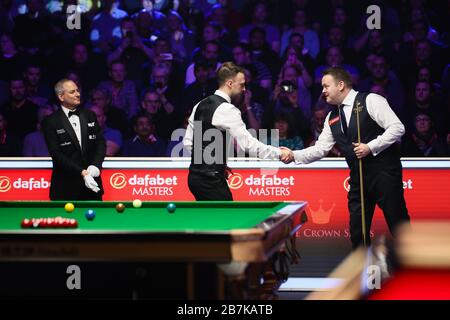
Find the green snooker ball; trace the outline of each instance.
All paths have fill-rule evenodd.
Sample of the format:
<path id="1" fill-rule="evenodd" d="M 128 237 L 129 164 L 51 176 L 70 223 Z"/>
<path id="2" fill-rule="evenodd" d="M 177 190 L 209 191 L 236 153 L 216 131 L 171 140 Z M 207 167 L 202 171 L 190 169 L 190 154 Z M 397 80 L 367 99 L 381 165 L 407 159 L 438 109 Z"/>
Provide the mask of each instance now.
<path id="1" fill-rule="evenodd" d="M 170 213 L 174 213 L 176 209 L 176 205 L 173 203 L 169 203 L 167 206 L 167 211 Z"/>

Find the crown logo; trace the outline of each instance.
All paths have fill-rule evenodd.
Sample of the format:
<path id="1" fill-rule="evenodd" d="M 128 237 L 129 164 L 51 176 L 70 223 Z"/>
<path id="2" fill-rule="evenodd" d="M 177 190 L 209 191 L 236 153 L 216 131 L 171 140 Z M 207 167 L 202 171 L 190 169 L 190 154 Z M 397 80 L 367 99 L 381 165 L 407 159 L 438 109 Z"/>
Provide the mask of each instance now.
<path id="1" fill-rule="evenodd" d="M 323 201 L 321 198 L 319 201 L 319 207 L 317 210 L 313 210 L 310 206 L 308 208 L 310 212 L 310 215 L 314 224 L 325 224 L 329 223 L 331 215 L 331 214 L 336 205 L 334 202 L 331 207 L 327 210 L 324 210 L 322 205 Z"/>

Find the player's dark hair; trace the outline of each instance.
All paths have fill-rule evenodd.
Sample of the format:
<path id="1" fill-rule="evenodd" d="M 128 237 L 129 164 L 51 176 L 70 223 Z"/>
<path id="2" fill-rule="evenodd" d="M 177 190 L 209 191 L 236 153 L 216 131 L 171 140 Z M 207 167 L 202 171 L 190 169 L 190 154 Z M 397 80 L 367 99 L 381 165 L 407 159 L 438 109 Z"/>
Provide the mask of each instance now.
<path id="1" fill-rule="evenodd" d="M 238 66 L 232 62 L 224 62 L 217 72 L 217 79 L 219 87 L 223 85 L 227 80 L 234 79 L 238 73 L 244 73 L 244 69 L 242 67 Z"/>
<path id="2" fill-rule="evenodd" d="M 332 76 L 336 82 L 343 81 L 346 87 L 351 88 L 352 88 L 352 81 L 351 76 L 344 68 L 340 67 L 331 67 L 323 71 L 323 76 L 328 75 Z"/>

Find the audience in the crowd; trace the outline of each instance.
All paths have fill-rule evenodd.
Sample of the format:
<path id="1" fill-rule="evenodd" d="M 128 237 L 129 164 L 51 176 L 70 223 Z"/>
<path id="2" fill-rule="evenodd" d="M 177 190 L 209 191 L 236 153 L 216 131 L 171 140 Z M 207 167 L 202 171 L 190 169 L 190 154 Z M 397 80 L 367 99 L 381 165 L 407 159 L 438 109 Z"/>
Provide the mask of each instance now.
<path id="1" fill-rule="evenodd" d="M 257 28 L 264 30 L 264 37 L 263 41 L 269 45 L 270 49 L 276 52 L 280 52 L 280 33 L 279 28 L 267 22 L 269 13 L 268 12 L 267 4 L 263 1 L 259 1 L 255 6 L 252 15 L 252 19 L 250 24 L 246 25 L 239 29 L 239 38 L 243 41 L 249 41 L 251 37 L 251 31 Z"/>
<path id="2" fill-rule="evenodd" d="M 281 48 L 280 52 L 283 53 L 289 44 L 291 35 L 296 33 L 302 35 L 304 42 L 304 47 L 305 51 L 311 58 L 315 59 L 320 51 L 320 43 L 319 38 L 316 32 L 309 27 L 305 10 L 301 9 L 297 9 L 294 14 L 294 28 L 290 29 L 283 32 L 281 40 Z"/>
<path id="3" fill-rule="evenodd" d="M 162 139 L 155 135 L 155 124 L 149 115 L 145 114 L 139 114 L 132 118 L 132 124 L 135 135 L 134 137 L 126 141 L 123 146 L 122 155 L 126 157 L 161 157 L 166 155 L 166 146 Z"/>
<path id="4" fill-rule="evenodd" d="M 288 148 L 292 150 L 299 150 L 304 148 L 304 146 L 302 138 L 294 133 L 295 131 L 293 127 L 292 118 L 291 116 L 283 113 L 281 113 L 276 116 L 273 128 L 278 130 L 278 139 L 279 146 Z"/>
<path id="5" fill-rule="evenodd" d="M 0 110 L 0 157 L 16 157 L 21 156 L 21 150 L 20 141 L 15 135 L 15 134 L 8 130 L 8 123 L 6 118 L 4 114 Z"/>
<path id="6" fill-rule="evenodd" d="M 91 28 L 90 39 L 94 47 L 97 52 L 107 53 L 112 49 L 116 47 L 121 38 L 120 27 L 120 21 L 129 15 L 118 7 L 118 1 L 112 0 L 105 0 L 101 2 L 101 7 L 99 13 L 93 17 Z"/>
<path id="7" fill-rule="evenodd" d="M 166 140 L 170 138 L 172 132 L 176 127 L 177 129 L 178 121 L 174 112 L 174 108 L 166 98 L 162 92 L 156 88 L 152 88 L 145 90 L 142 96 L 141 104 L 142 112 L 146 113 L 151 119 L 155 126 L 155 132 L 157 136 Z"/>
<path id="8" fill-rule="evenodd" d="M 220 67 L 219 56 L 220 44 L 216 41 L 208 41 L 203 44 L 201 51 L 201 54 L 199 58 L 204 60 L 215 67 L 215 71 Z M 187 67 L 186 74 L 185 85 L 189 85 L 195 81 L 194 66 L 194 62 Z M 211 77 L 215 76 L 212 72 Z"/>
<path id="9" fill-rule="evenodd" d="M 264 90 L 256 85 L 249 85 L 244 92 L 241 101 L 235 101 L 236 107 L 238 107 L 241 112 L 241 116 L 248 129 L 253 129 L 257 131 L 263 127 L 264 106 L 254 97 L 254 91 L 258 96 L 258 90 Z M 251 83 L 252 76 L 250 70 L 244 69 L 245 78 Z"/>
<path id="10" fill-rule="evenodd" d="M 89 109 L 96 114 L 98 124 L 102 130 L 103 136 L 105 140 L 106 146 L 106 156 L 110 157 L 118 155 L 121 148 L 123 144 L 123 140 L 122 135 L 119 130 L 114 129 L 108 127 L 106 123 L 107 121 L 105 113 L 103 109 L 99 106 L 94 106 Z"/>
<path id="11" fill-rule="evenodd" d="M 437 1 L 372 1 L 381 8 L 381 29 L 368 28 L 365 2 L 323 1 L 256 1 L 150 0 L 139 1 L 119 0 L 85 1 L 80 8 L 82 28 L 73 30 L 66 26 L 66 9 L 73 1 L 3 1 L 0 5 L 0 156 L 44 156 L 48 154 L 39 128 L 42 117 L 61 106 L 53 91 L 54 84 L 61 78 L 72 79 L 81 91 L 81 107 L 93 109 L 107 139 L 107 156 L 164 156 L 172 154 L 187 155 L 176 148 L 181 136 L 172 137 L 174 131 L 184 129 L 187 117 L 195 105 L 217 89 L 216 70 L 223 62 L 232 60 L 245 69 L 246 89 L 240 101 L 232 101 L 240 111 L 246 127 L 257 131 L 278 129 L 282 144 L 296 149 L 314 144 L 323 128 L 329 106 L 322 100 L 321 73 L 330 66 L 342 66 L 351 73 L 354 88 L 359 91 L 376 93 L 386 98 L 407 129 L 402 141 L 402 156 L 448 156 L 450 140 L 450 46 L 448 8 Z M 332 149 L 328 156 L 341 156 L 339 149 Z"/>
<path id="12" fill-rule="evenodd" d="M 232 50 L 233 58 L 234 63 L 249 70 L 251 70 L 255 73 L 255 77 L 253 77 L 253 81 L 257 82 L 259 86 L 266 89 L 270 91 L 272 87 L 272 76 L 267 66 L 261 62 L 252 60 L 250 48 L 246 43 L 241 42 L 235 45 Z M 247 78 L 246 80 L 247 84 L 250 82 Z"/>
<path id="13" fill-rule="evenodd" d="M 136 85 L 140 85 L 144 78 L 143 67 L 147 62 L 148 60 L 153 58 L 153 53 L 150 47 L 146 46 L 137 32 L 135 22 L 132 18 L 123 18 L 120 23 L 121 37 L 120 44 L 108 55 L 107 59 L 108 63 L 119 60 L 124 63 L 127 71 L 127 77 L 135 82 Z"/>
<path id="14" fill-rule="evenodd" d="M 447 157 L 450 155 L 449 148 L 444 138 L 438 134 L 433 126 L 433 122 L 431 118 L 428 114 L 420 112 L 416 114 L 414 121 L 414 127 L 412 131 L 406 133 L 405 137 L 402 140 L 402 155 L 412 157 Z"/>
<path id="15" fill-rule="evenodd" d="M 28 64 L 28 66 L 26 67 L 23 75 L 26 87 L 26 94 L 29 100 L 38 105 L 43 106 L 47 104 L 53 93 L 50 87 L 44 83 L 43 84 L 42 78 L 41 67 L 36 64 Z"/>
<path id="16" fill-rule="evenodd" d="M 111 62 L 109 66 L 109 76 L 110 80 L 107 80 L 100 83 L 100 87 L 108 91 L 111 97 L 111 105 L 125 112 L 125 113 L 129 119 L 138 113 L 138 99 L 136 87 L 133 81 L 127 79 L 127 72 L 125 63 L 119 60 Z"/>
<path id="17" fill-rule="evenodd" d="M 194 74 L 196 80 L 192 83 L 186 86 L 183 93 L 183 109 L 186 110 L 192 111 L 192 108 L 200 101 L 210 95 L 214 93 L 217 88 L 216 80 L 211 78 L 210 76 L 216 69 L 216 65 L 211 65 L 208 61 L 204 60 L 199 60 L 194 63 Z"/>
<path id="18" fill-rule="evenodd" d="M 294 47 L 288 47 L 286 51 L 287 56 L 284 64 L 282 68 L 278 79 L 278 83 L 284 80 L 288 80 L 296 84 L 298 88 L 298 101 L 299 105 L 303 112 L 306 117 L 309 118 L 311 114 L 311 109 L 312 99 L 310 89 L 313 83 L 313 80 L 310 73 L 303 62 L 298 58 L 299 51 Z"/>
<path id="19" fill-rule="evenodd" d="M 106 126 L 120 131 L 123 137 L 129 137 L 130 132 L 129 123 L 126 115 L 124 111 L 113 106 L 111 106 L 111 97 L 108 91 L 99 87 L 98 87 L 91 91 L 90 96 L 90 100 L 88 105 L 91 107 L 97 107 L 103 110 L 106 117 Z"/>
<path id="20" fill-rule="evenodd" d="M 21 50 L 18 50 L 12 35 L 11 33 L 1 32 L 0 35 L 0 80 L 7 81 L 13 76 L 21 71 L 24 65 L 28 62 L 29 58 L 28 54 Z"/>
<path id="21" fill-rule="evenodd" d="M 319 101 L 312 111 L 311 126 L 310 134 L 305 140 L 305 147 L 313 146 L 316 142 L 323 129 L 327 114 L 330 110 L 329 106 L 323 101 Z M 335 145 L 328 153 L 327 157 L 342 157 L 342 154 L 338 147 Z"/>
<path id="22" fill-rule="evenodd" d="M 23 146 L 23 156 L 28 157 L 48 157 L 49 155 L 48 149 L 45 141 L 44 136 L 41 130 L 41 123 L 44 118 L 52 114 L 56 110 L 52 106 L 48 105 L 41 107 L 38 111 L 38 121 L 36 131 L 32 132 L 25 136 Z"/>
<path id="23" fill-rule="evenodd" d="M 442 103 L 439 99 L 439 97 L 435 97 L 430 83 L 425 81 L 418 81 L 416 84 L 414 94 L 414 98 L 410 104 L 408 104 L 404 119 L 411 129 L 415 123 L 415 118 L 417 113 L 419 112 L 427 114 L 431 119 L 434 125 L 434 129 L 441 134 L 445 133 L 446 130 L 448 130 L 448 119 L 442 115 L 446 115 L 446 111 L 442 110 Z"/>
<path id="24" fill-rule="evenodd" d="M 369 91 L 374 84 L 378 84 L 384 87 L 384 89 L 389 99 L 388 101 L 390 106 L 399 117 L 404 113 L 405 101 L 405 97 L 404 88 L 401 82 L 395 73 L 390 68 L 387 62 L 385 57 L 381 56 L 375 56 L 372 63 L 370 71 L 371 75 L 367 78 L 361 81 L 357 88 L 362 91 Z"/>
<path id="25" fill-rule="evenodd" d="M 17 77 L 12 77 L 9 83 L 10 97 L 6 104 L 1 107 L 0 108 L 7 120 L 10 133 L 14 134 L 22 142 L 26 135 L 36 130 L 39 106 L 31 101 L 27 98 L 25 81 L 19 76 Z"/>
<path id="26" fill-rule="evenodd" d="M 298 88 L 297 84 L 288 80 L 283 80 L 280 84 L 276 86 L 272 99 L 272 103 L 267 113 L 268 115 L 268 127 L 272 127 L 276 115 L 282 113 L 289 115 L 293 121 L 293 131 L 295 135 L 299 135 L 303 139 L 309 134 L 309 122 L 305 116 L 298 102 Z"/>

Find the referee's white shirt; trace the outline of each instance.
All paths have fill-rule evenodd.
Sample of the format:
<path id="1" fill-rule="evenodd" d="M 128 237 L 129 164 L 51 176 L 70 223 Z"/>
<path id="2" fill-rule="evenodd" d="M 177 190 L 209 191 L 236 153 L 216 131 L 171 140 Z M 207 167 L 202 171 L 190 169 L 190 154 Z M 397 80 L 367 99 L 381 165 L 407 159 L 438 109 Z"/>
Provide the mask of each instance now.
<path id="1" fill-rule="evenodd" d="M 78 116 L 76 115 L 71 115 L 70 119 L 67 114 L 71 111 L 75 111 L 77 109 L 71 110 L 63 106 L 61 106 L 64 113 L 68 119 L 76 135 L 80 147 L 82 146 L 81 141 L 81 133 L 80 120 Z"/>

